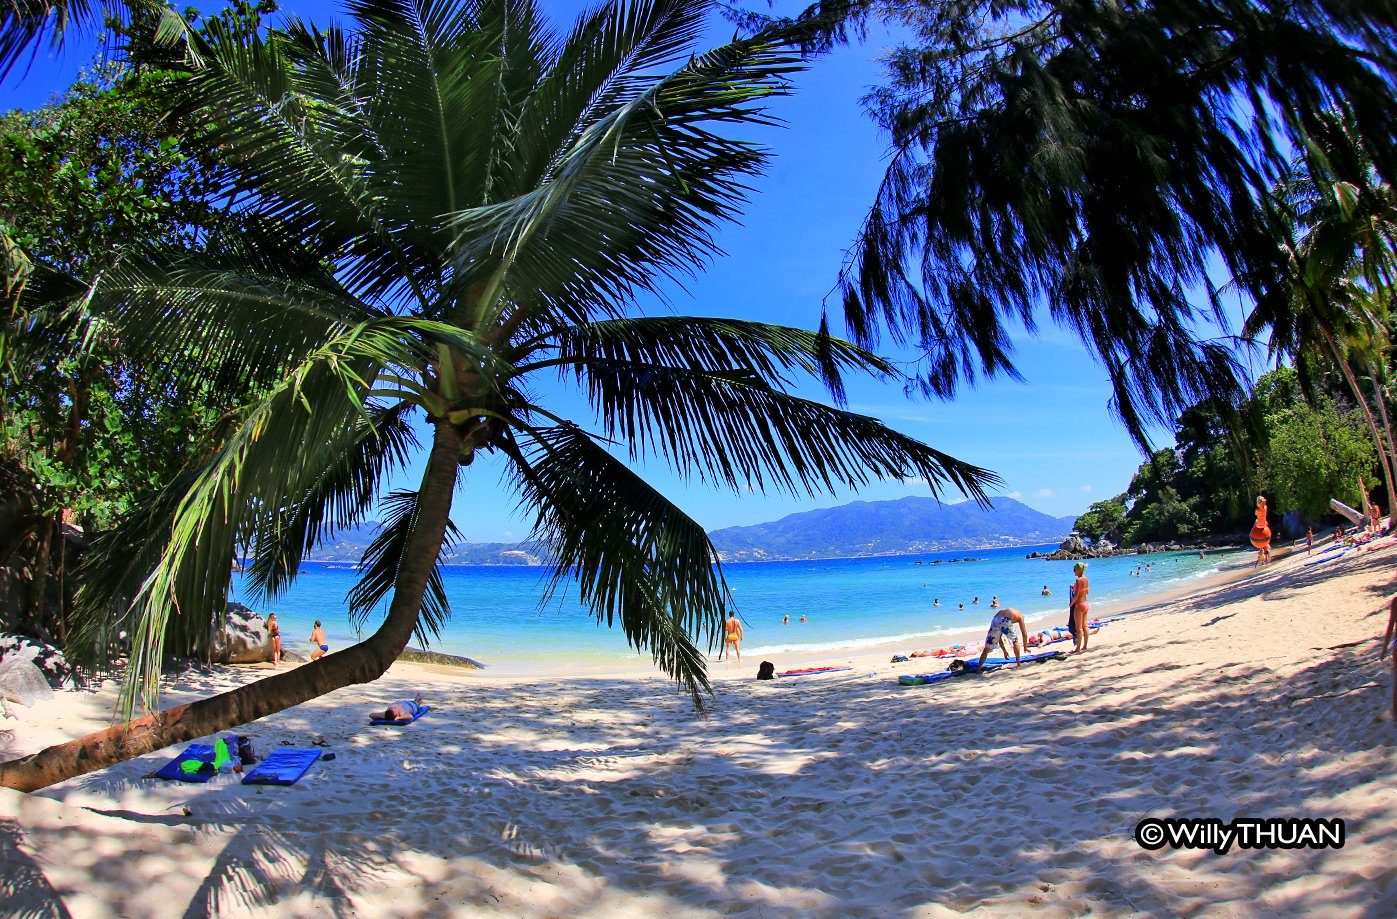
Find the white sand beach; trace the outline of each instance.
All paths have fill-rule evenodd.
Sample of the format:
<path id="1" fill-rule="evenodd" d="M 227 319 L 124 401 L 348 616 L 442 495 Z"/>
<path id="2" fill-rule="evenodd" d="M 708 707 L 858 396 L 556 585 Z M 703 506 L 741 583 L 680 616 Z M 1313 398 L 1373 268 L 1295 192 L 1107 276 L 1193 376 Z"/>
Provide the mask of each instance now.
<path id="1" fill-rule="evenodd" d="M 1219 916 L 1397 916 L 1397 729 L 1390 718 L 1390 667 L 1377 658 L 1397 550 L 1388 547 L 1315 567 L 1294 556 L 1248 579 L 1155 605 L 1101 631 L 1086 655 L 924 687 L 899 687 L 896 676 L 945 667 L 932 660 L 890 665 L 882 652 L 850 658 L 854 669 L 822 677 L 755 682 L 756 661 L 714 666 L 717 694 L 704 718 L 665 680 L 640 673 L 521 681 L 400 664 L 376 684 L 343 690 L 246 727 L 261 752 L 320 741 L 334 754 L 293 787 L 256 789 L 223 775 L 202 786 L 142 779 L 172 755 L 171 749 L 32 795 L 0 794 L 0 913 L 27 916 L 652 917 L 869 917 L 1152 915 Z M 1336 850 L 1145 851 L 1131 835 L 1145 817 L 1343 817 L 1347 844 Z M 68 693 L 3 725 L 4 755 L 18 755 L 107 724 L 113 688 Z M 434 711 L 410 727 L 369 728 L 366 710 L 423 691 Z M 165 696 L 171 704 L 259 676 L 251 667 L 185 676 Z"/>

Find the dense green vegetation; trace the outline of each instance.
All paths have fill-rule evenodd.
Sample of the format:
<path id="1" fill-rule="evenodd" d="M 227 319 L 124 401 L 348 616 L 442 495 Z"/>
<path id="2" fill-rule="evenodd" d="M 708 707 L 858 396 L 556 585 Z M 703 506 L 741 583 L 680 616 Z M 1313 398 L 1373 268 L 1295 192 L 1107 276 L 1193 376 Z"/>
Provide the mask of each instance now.
<path id="1" fill-rule="evenodd" d="M 1360 479 L 1371 492 L 1379 481 L 1378 456 L 1360 412 L 1335 383 L 1306 397 L 1297 371 L 1286 367 L 1261 377 L 1240 413 L 1254 423 L 1239 430 L 1207 402 L 1189 408 L 1175 425 L 1175 447 L 1156 450 L 1138 469 L 1124 494 L 1093 504 L 1074 526 L 1084 536 L 1129 545 L 1245 532 L 1251 527 L 1255 495 L 1267 495 L 1276 528 L 1282 515 L 1296 511 L 1304 522 L 1316 523 L 1331 515 L 1327 504 L 1332 497 L 1357 508 L 1363 506 Z"/>
<path id="2" fill-rule="evenodd" d="M 132 632 L 125 711 L 153 702 L 165 655 L 201 649 L 224 608 L 233 556 L 251 555 L 253 581 L 276 592 L 326 533 L 382 508 L 388 524 L 366 549 L 352 613 L 384 622 L 368 641 L 302 669 L 154 716 L 120 741 L 85 739 L 4 769 L 0 782 L 30 789 L 179 739 L 203 735 L 382 673 L 414 632 L 427 634 L 448 611 L 435 567 L 450 538 L 450 500 L 480 450 L 506 458 L 540 539 L 595 612 L 697 694 L 707 684 L 700 645 L 717 634 L 728 595 L 712 544 L 698 527 L 607 450 L 609 440 L 720 486 L 829 493 L 880 476 L 915 477 L 980 496 L 991 476 L 857 415 L 791 395 L 792 376 L 819 379 L 837 402 L 846 373 L 897 374 L 870 350 L 884 336 L 921 352 L 912 388 L 943 398 L 977 377 L 1016 376 L 1010 335 L 1048 320 L 1077 334 L 1110 375 L 1114 409 L 1143 448 L 1152 424 L 1175 424 L 1175 447 L 1152 452 L 1121 499 L 1093 506 L 1083 525 L 1128 540 L 1184 537 L 1244 526 L 1256 491 L 1274 495 L 1277 510 L 1316 514 L 1329 495 L 1356 500 L 1358 475 L 1394 486 L 1387 293 L 1397 275 L 1397 6 L 1385 2 L 1209 0 L 829 1 L 703 54 L 697 44 L 713 7 L 705 0 L 615 0 L 555 35 L 530 0 L 357 0 L 350 27 L 260 23 L 271 4 L 240 3 L 206 24 L 147 0 L 118 4 L 119 70 L 95 74 L 52 108 L 0 124 L 3 399 L 0 433 L 35 552 L 39 591 L 64 511 L 101 532 L 77 576 L 76 644 L 98 654 L 116 625 Z M 717 225 L 738 215 L 766 153 L 749 139 L 808 51 L 849 39 L 874 16 L 910 34 L 869 105 L 895 146 L 884 182 L 838 279 L 850 339 L 753 322 L 633 315 L 632 296 L 705 264 Z M 84 0 L 0 4 L 0 74 L 40 42 L 96 26 L 101 8 Z M 530 376 L 563 373 L 591 397 L 605 442 L 537 401 Z M 1243 302 L 1245 339 L 1287 367 L 1247 390 L 1235 343 L 1215 336 L 1226 298 Z M 424 419 L 433 441 L 420 488 L 384 496 L 383 481 L 414 446 L 410 416 Z"/>
<path id="3" fill-rule="evenodd" d="M 206 380 L 170 377 L 164 360 L 137 359 L 112 325 L 91 314 L 80 299 L 57 309 L 43 307 L 41 297 L 23 296 L 27 286 L 58 275 L 94 280 L 119 265 L 126 253 L 142 246 L 195 246 L 228 216 L 228 202 L 217 194 L 224 169 L 213 154 L 166 120 L 161 88 L 171 75 L 163 67 L 122 58 L 89 71 L 53 104 L 35 111 L 0 114 L 0 242 L 11 259 L 6 272 L 6 317 L 0 329 L 0 460 L 10 472 L 12 485 L 0 499 L 8 508 L 6 531 L 0 535 L 0 561 L 22 559 L 28 582 L 0 605 L 5 625 L 60 644 L 66 640 L 70 586 L 68 542 L 61 535 L 64 520 L 90 533 L 108 529 L 157 493 L 189 463 L 191 452 L 244 394 L 211 387 Z M 214 18 L 221 27 L 253 30 L 271 3 L 238 3 Z M 114 22 L 116 33 L 130 37 L 132 31 Z"/>
<path id="4" fill-rule="evenodd" d="M 168 483 L 100 539 L 83 562 L 76 614 L 80 644 L 100 653 L 115 622 L 132 633 L 123 714 L 153 703 L 167 653 L 204 646 L 225 605 L 233 557 L 248 554 L 251 583 L 273 593 L 296 577 L 299 560 L 335 528 L 384 512 L 387 524 L 364 552 L 358 584 L 348 597 L 351 618 L 382 622 L 367 640 L 296 670 L 144 718 L 114 741 L 94 735 L 2 767 L 0 783 L 28 789 L 274 712 L 384 672 L 414 634 L 430 635 L 449 609 L 438 569 L 456 488 L 481 450 L 501 455 L 555 565 L 551 589 L 570 579 L 599 621 L 616 626 L 699 699 L 707 684 L 704 650 L 720 632 L 729 597 L 715 550 L 701 527 L 608 451 L 611 442 L 738 493 L 771 488 L 812 494 L 856 487 L 874 477 L 913 478 L 980 498 L 995 477 L 859 415 L 792 394 L 797 377 L 814 378 L 838 398 L 847 374 L 895 375 L 886 360 L 828 334 L 741 320 L 633 314 L 634 294 L 700 268 L 715 251 L 714 226 L 737 215 L 767 153 L 739 130 L 769 124 L 766 101 L 785 92 L 799 61 L 779 36 L 761 35 L 695 54 L 709 5 L 701 0 L 607 3 L 556 35 L 530 1 L 355 3 L 351 30 L 293 22 L 263 33 L 220 21 L 183 34 L 186 67 L 158 86 L 171 125 L 194 125 L 179 141 L 222 164 L 211 199 L 237 202 L 227 217 L 194 238 L 141 237 L 96 271 L 78 271 L 26 251 L 34 267 L 19 308 L 38 318 L 85 314 L 112 330 L 129 356 L 165 371 L 173 386 L 204 386 L 239 401 Z M 590 397 L 601 436 L 539 404 L 533 379 L 562 374 Z M 424 417 L 432 440 L 419 489 L 382 493 L 388 474 L 410 460 L 413 413 Z M 27 344 L 48 327 L 38 320 L 15 330 Z"/>

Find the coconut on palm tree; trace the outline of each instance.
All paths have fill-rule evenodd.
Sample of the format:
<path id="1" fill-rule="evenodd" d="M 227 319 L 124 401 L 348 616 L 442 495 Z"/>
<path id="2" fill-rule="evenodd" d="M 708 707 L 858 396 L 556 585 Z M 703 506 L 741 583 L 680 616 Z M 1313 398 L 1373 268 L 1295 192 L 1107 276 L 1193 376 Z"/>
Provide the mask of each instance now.
<path id="1" fill-rule="evenodd" d="M 154 703 L 165 655 L 200 648 L 223 611 L 233 556 L 247 555 L 252 583 L 274 593 L 294 578 L 300 560 L 331 528 L 362 520 L 381 504 L 389 516 L 349 599 L 354 616 L 387 615 L 369 638 L 345 651 L 214 697 L 135 718 L 106 731 L 0 766 L 0 784 L 27 790 L 266 715 L 384 672 L 415 632 L 430 633 L 448 609 L 435 565 L 451 533 L 451 508 L 464 470 L 482 450 L 502 456 L 554 562 L 554 582 L 575 578 L 584 603 L 699 697 L 706 686 L 703 646 L 717 634 L 729 595 L 705 531 L 610 451 L 614 443 L 638 458 L 661 457 L 680 473 L 733 489 L 829 492 L 880 477 L 918 478 L 979 497 L 992 476 L 859 415 L 793 394 L 799 376 L 821 379 L 838 398 L 847 373 L 891 374 L 880 358 L 826 334 L 742 320 L 636 315 L 633 295 L 700 266 L 715 250 L 713 227 L 735 216 L 766 154 L 739 133 L 771 121 L 763 107 L 799 64 L 775 39 L 761 34 L 695 56 L 708 4 L 702 0 L 615 1 L 583 16 L 564 36 L 551 32 L 529 0 L 354 0 L 351 30 L 293 22 L 263 38 L 219 29 L 189 39 L 200 65 L 172 86 L 172 117 L 206 119 L 205 137 L 230 169 L 228 224 L 187 251 L 131 246 L 114 268 L 81 282 L 36 267 L 25 294 L 34 303 L 79 310 L 114 331 L 136 355 L 208 384 L 251 394 L 176 482 L 98 546 L 84 568 L 82 635 L 97 649 L 118 624 L 132 635 L 123 715 Z M 540 404 L 538 382 L 560 377 L 581 387 L 596 410 L 596 434 Z M 413 414 L 425 419 L 431 442 L 420 486 L 381 498 L 387 476 L 409 456 Z"/>

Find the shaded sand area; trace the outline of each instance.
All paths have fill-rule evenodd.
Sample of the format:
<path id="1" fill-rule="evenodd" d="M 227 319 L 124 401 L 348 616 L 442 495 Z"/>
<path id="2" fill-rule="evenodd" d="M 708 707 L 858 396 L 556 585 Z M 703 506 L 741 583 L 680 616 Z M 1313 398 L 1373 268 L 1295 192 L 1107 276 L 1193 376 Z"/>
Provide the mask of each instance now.
<path id="1" fill-rule="evenodd" d="M 752 660 L 738 673 L 717 666 L 717 698 L 704 719 L 665 681 L 640 676 L 521 682 L 400 665 L 375 685 L 348 689 L 249 726 L 260 752 L 322 740 L 335 754 L 294 787 L 253 789 L 222 775 L 203 787 L 144 780 L 173 750 L 71 781 L 31 799 L 0 793 L 0 913 L 39 916 L 286 916 L 869 917 L 1152 915 L 1397 916 L 1397 731 L 1390 718 L 1390 668 L 1376 659 L 1397 551 L 1387 548 L 1316 567 L 1294 557 L 1255 577 L 1131 616 L 1101 632 L 1087 655 L 928 687 L 899 687 L 895 677 L 940 665 L 856 659 L 854 671 L 757 684 Z M 1343 817 L 1348 841 L 1340 850 L 1145 852 L 1131 837 L 1137 821 L 1148 816 Z M 102 694 L 71 693 L 4 726 L 11 756 L 103 723 Z M 363 712 L 421 689 L 434 711 L 411 727 L 368 728 Z M 257 672 L 225 670 L 184 678 L 170 702 L 253 678 Z"/>

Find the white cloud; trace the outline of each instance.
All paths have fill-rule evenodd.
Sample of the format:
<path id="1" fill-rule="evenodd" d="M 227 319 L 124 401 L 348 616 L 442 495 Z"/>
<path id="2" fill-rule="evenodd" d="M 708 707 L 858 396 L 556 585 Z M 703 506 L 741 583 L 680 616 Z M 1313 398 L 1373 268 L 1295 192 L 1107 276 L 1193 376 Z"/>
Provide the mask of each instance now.
<path id="1" fill-rule="evenodd" d="M 1050 488 L 1044 488 L 1034 492 L 1033 497 L 1038 498 L 1050 498 L 1055 496 L 1056 492 Z"/>
<path id="2" fill-rule="evenodd" d="M 1022 498 L 1022 492 L 1017 490 L 1008 492 L 1005 496 L 1011 499 L 1015 499 L 1016 500 Z"/>
<path id="3" fill-rule="evenodd" d="M 1093 489 L 1090 484 L 1081 485 L 1079 490 L 1084 493 L 1091 493 Z"/>
<path id="4" fill-rule="evenodd" d="M 506 540 L 511 540 L 511 541 L 515 539 L 515 535 L 513 531 L 507 530 L 503 532 L 503 538 Z"/>

